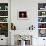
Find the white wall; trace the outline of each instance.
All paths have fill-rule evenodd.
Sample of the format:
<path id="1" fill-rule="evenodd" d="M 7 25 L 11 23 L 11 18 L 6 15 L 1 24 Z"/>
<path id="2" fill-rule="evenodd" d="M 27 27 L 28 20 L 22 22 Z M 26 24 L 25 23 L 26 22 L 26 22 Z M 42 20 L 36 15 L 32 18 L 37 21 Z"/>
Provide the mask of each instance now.
<path id="1" fill-rule="evenodd" d="M 16 25 L 17 30 L 27 30 L 29 27 L 30 26 L 33 24 L 35 27 L 36 30 L 38 26 L 37 22 L 38 24 L 38 18 L 37 20 L 38 12 L 38 3 L 42 2 L 45 3 L 46 1 L 46 0 L 11 0 L 11 22 L 15 24 L 13 25 Z M 22 20 L 18 19 L 18 12 L 21 11 L 27 11 L 28 19 L 29 20 Z"/>
<path id="2" fill-rule="evenodd" d="M 24 31 L 28 29 L 28 27 L 32 25 L 32 23 L 35 27 L 35 30 L 36 34 L 32 33 L 35 35 L 33 36 L 37 36 L 38 34 L 37 30 L 38 32 L 37 28 L 38 26 L 37 22 L 38 23 L 37 19 L 39 18 L 37 18 L 38 14 L 38 10 L 37 12 L 38 7 L 38 3 L 42 2 L 40 3 L 46 3 L 46 0 L 11 0 L 11 22 L 15 24 L 13 25 L 16 25 L 16 27 L 19 33 L 19 30 L 24 30 Z M 18 17 L 18 11 L 21 11 L 19 10 L 24 11 L 22 10 L 27 11 L 28 16 L 28 20 L 18 20 L 17 15 Z M 32 43 L 33 41 L 33 46 L 44 46 L 44 43 L 43 38 L 34 37 L 32 40 L 33 40 Z M 7 0 L 0 0 L 0 3 L 4 2 L 2 3 L 7 3 L 9 1 Z M 11 36 L 13 39 L 10 41 L 13 42 L 15 42 L 13 41 L 12 40 L 15 38 Z M 10 16 L 10 9 L 9 10 L 9 18 Z M 10 7 L 10 5 L 8 6 Z M 15 43 L 11 43 L 13 44 Z M 13 33 L 13 32 L 12 31 L 12 33 Z M 8 38 L 8 40 L 9 40 L 9 39 Z M 38 43 L 39 43 L 39 44 L 38 45 Z M 41 44 L 43 45 L 40 45 Z"/>
<path id="3" fill-rule="evenodd" d="M 36 22 L 37 24 L 37 2 L 32 0 L 33 1 L 29 0 L 11 0 L 11 17 L 12 15 L 11 19 L 12 21 L 10 22 L 13 22 L 16 26 L 17 30 L 25 30 L 30 26 L 33 24 L 35 25 Z M 20 20 L 19 18 L 19 21 L 17 17 L 18 15 L 19 10 L 20 11 L 27 11 L 28 19 L 29 20 Z"/>
<path id="4" fill-rule="evenodd" d="M 37 35 L 38 36 L 38 30 L 37 30 L 37 27 L 38 27 L 38 18 L 37 17 L 38 17 L 38 3 L 46 3 L 46 0 L 11 0 L 11 22 L 14 23 L 14 25 L 16 25 L 17 30 L 27 30 L 29 26 L 31 26 L 33 24 L 35 26 L 35 32 L 37 33 L 34 35 L 35 36 Z M 29 18 L 28 18 L 28 20 L 20 20 L 20 19 L 18 20 L 18 17 L 17 16 L 18 16 L 18 13 L 19 11 L 23 11 L 24 10 L 24 11 L 27 11 L 27 13 Z M 33 38 L 33 46 L 41 46 L 41 45 L 38 45 L 38 43 L 42 43 L 43 44 L 43 40 L 41 40 L 42 38 L 38 38 L 36 37 L 36 39 L 35 38 Z M 18 32 L 19 32 L 19 31 Z M 33 33 L 34 34 L 34 33 Z M 36 40 L 37 39 L 37 40 Z"/>

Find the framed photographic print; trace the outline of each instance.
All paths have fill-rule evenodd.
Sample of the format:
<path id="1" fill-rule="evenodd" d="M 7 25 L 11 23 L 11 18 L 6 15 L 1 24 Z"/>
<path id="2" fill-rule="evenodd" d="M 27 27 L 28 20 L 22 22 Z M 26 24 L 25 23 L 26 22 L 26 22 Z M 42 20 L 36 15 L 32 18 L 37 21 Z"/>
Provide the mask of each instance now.
<path id="1" fill-rule="evenodd" d="M 22 20 L 28 19 L 27 11 L 19 11 L 18 14 L 18 19 L 24 19 Z"/>

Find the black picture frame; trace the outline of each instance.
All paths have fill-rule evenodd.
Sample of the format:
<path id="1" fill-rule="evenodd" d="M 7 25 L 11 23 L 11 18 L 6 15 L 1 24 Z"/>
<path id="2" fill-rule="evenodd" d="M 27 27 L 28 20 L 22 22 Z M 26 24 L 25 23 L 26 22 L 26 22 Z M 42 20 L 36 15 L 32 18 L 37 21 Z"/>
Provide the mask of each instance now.
<path id="1" fill-rule="evenodd" d="M 19 18 L 27 18 L 27 12 L 25 11 L 19 11 Z"/>

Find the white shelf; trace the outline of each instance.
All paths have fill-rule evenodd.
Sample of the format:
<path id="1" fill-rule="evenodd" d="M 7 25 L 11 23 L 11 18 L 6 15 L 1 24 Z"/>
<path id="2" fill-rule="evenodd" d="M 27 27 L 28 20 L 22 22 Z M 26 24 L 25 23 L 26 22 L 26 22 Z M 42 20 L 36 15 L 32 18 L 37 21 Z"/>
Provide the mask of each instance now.
<path id="1" fill-rule="evenodd" d="M 46 17 L 46 15 L 42 16 L 37 16 L 40 17 Z"/>
<path id="2" fill-rule="evenodd" d="M 0 10 L 1 11 L 9 11 L 7 10 Z"/>
<path id="3" fill-rule="evenodd" d="M 46 29 L 46 28 L 37 28 L 40 29 Z"/>
<path id="4" fill-rule="evenodd" d="M 1 17 L 9 17 L 7 16 L 0 16 Z"/>
<path id="5" fill-rule="evenodd" d="M 0 22 L 1 23 L 9 23 L 7 22 Z"/>
<path id="6" fill-rule="evenodd" d="M 37 10 L 40 11 L 46 11 L 46 10 Z"/>
<path id="7" fill-rule="evenodd" d="M 46 23 L 46 22 L 37 22 L 40 23 Z"/>

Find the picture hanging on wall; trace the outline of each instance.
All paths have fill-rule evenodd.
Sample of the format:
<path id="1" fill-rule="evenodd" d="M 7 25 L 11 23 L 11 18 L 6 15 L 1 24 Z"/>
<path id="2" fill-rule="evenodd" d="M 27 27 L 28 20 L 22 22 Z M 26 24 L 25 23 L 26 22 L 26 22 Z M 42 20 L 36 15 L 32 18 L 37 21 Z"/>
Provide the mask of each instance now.
<path id="1" fill-rule="evenodd" d="M 24 19 L 22 20 L 28 19 L 27 12 L 28 11 L 19 11 L 18 14 L 18 19 Z"/>

